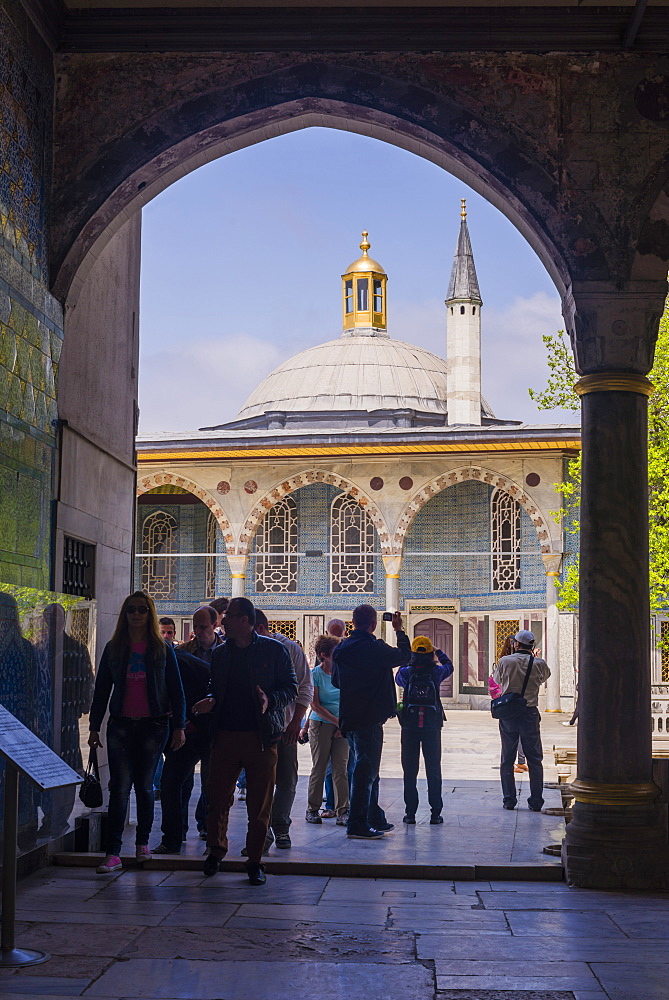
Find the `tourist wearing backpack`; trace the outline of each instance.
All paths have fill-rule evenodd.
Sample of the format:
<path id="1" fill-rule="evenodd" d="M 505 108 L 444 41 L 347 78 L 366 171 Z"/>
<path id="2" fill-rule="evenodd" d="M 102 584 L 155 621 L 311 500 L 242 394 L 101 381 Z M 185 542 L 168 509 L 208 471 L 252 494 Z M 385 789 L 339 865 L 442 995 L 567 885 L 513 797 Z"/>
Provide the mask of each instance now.
<path id="1" fill-rule="evenodd" d="M 417 783 L 421 748 L 425 767 L 428 789 L 428 800 L 431 811 L 430 824 L 443 824 L 442 810 L 443 804 L 441 789 L 441 731 L 445 717 L 439 693 L 441 683 L 453 673 L 453 665 L 449 657 L 440 650 L 434 651 L 430 638 L 419 636 L 412 641 L 412 657 L 409 665 L 401 668 L 396 675 L 396 684 L 403 688 L 402 710 L 399 714 L 401 729 L 401 760 L 404 778 L 405 824 L 414 824 L 419 801 Z"/>

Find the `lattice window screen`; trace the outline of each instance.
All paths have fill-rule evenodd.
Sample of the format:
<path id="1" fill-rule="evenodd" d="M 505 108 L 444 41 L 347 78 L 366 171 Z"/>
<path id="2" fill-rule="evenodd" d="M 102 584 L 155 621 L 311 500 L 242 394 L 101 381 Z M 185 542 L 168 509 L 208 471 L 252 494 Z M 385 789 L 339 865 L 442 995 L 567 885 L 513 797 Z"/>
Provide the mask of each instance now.
<path id="1" fill-rule="evenodd" d="M 271 632 L 277 632 L 294 641 L 297 641 L 297 620 L 269 620 L 269 627 Z"/>
<path id="2" fill-rule="evenodd" d="M 660 624 L 661 652 L 661 673 L 662 683 L 669 683 L 669 621 L 663 620 Z"/>
<path id="3" fill-rule="evenodd" d="M 267 513 L 258 527 L 255 540 L 256 562 L 255 570 L 256 582 L 255 586 L 256 592 L 288 593 L 297 591 L 297 507 L 292 497 L 287 496 L 276 503 Z"/>
<path id="4" fill-rule="evenodd" d="M 342 494 L 333 501 L 331 512 L 331 593 L 371 593 L 374 589 L 374 526 L 364 508 L 352 497 Z"/>
<path id="5" fill-rule="evenodd" d="M 520 620 L 500 620 L 495 622 L 495 661 L 497 661 L 502 654 L 502 650 L 506 639 L 510 636 L 515 635 L 520 629 Z"/>
<path id="6" fill-rule="evenodd" d="M 517 590 L 521 588 L 520 567 L 521 519 L 520 506 L 506 491 L 496 489 L 491 496 L 491 574 L 493 591 L 504 591 Z"/>
<path id="7" fill-rule="evenodd" d="M 216 557 L 217 521 L 213 514 L 210 512 L 207 519 L 206 540 L 206 552 L 213 554 L 207 556 L 205 562 L 205 596 L 206 600 L 210 600 L 216 597 Z"/>
<path id="8" fill-rule="evenodd" d="M 175 551 L 177 528 L 177 523 L 174 517 L 165 511 L 158 510 L 148 516 L 142 525 L 142 551 L 152 555 L 143 557 L 142 574 L 142 588 L 156 600 L 172 600 L 176 594 L 176 560 L 170 556 Z"/>

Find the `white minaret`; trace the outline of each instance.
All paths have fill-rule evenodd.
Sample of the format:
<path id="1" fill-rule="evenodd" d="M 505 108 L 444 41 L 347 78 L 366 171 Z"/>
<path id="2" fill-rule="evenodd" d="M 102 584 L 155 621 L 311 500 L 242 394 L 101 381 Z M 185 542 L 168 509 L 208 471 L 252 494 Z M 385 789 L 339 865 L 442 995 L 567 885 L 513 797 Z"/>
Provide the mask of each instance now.
<path id="1" fill-rule="evenodd" d="M 447 401 L 449 425 L 481 425 L 481 321 L 480 314 L 482 304 L 466 219 L 466 200 L 461 199 L 461 225 L 446 299 L 447 315 Z"/>

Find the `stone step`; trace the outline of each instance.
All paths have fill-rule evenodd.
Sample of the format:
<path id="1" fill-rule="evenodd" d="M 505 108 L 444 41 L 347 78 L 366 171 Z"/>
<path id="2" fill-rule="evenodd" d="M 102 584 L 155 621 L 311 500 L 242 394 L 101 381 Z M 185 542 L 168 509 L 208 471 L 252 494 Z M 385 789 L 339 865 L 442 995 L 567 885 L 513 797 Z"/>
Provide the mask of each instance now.
<path id="1" fill-rule="evenodd" d="M 326 876 L 336 878 L 372 878 L 434 880 L 560 882 L 564 876 L 560 862 L 532 863 L 471 864 L 467 862 L 431 865 L 419 862 L 402 862 L 348 861 L 320 859 L 316 861 L 296 860 L 277 860 L 263 859 L 268 874 Z M 185 871 L 201 871 L 203 857 L 168 855 L 157 856 L 138 865 L 133 855 L 123 855 L 124 867 L 146 870 Z M 63 852 L 53 855 L 52 860 L 55 865 L 71 867 L 97 867 L 105 856 L 100 854 L 73 852 Z M 244 861 L 227 859 L 222 862 L 221 871 L 240 872 L 246 870 Z"/>

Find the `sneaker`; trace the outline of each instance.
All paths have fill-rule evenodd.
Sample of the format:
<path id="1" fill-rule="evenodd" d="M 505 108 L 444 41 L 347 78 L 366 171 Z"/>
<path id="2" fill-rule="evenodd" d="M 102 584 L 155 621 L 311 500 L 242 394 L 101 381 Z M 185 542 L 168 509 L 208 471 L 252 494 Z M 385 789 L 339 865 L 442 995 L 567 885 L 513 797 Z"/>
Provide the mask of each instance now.
<path id="1" fill-rule="evenodd" d="M 432 814 L 430 820 L 430 824 L 435 825 L 443 824 L 444 821 L 442 816 L 439 814 Z"/>
<path id="2" fill-rule="evenodd" d="M 334 809 L 329 809 L 327 808 L 322 810 L 320 814 L 322 819 L 331 819 L 336 817 L 336 813 L 335 813 Z"/>
<path id="3" fill-rule="evenodd" d="M 202 870 L 204 876 L 211 877 L 220 871 L 220 862 L 223 859 L 218 857 L 209 852 L 204 862 Z"/>
<path id="4" fill-rule="evenodd" d="M 513 810 L 516 808 L 517 802 L 513 801 L 515 802 L 504 802 L 502 807 L 506 810 Z"/>
<path id="5" fill-rule="evenodd" d="M 102 864 L 97 867 L 96 872 L 100 874 L 107 874 L 122 869 L 122 863 L 120 857 L 116 856 L 107 856 Z"/>
<path id="6" fill-rule="evenodd" d="M 543 805 L 539 806 L 533 805 L 528 803 L 528 807 L 530 811 L 536 812 L 540 813 L 543 809 Z"/>
<path id="7" fill-rule="evenodd" d="M 391 823 L 387 822 L 375 828 L 380 832 L 385 834 L 392 831 L 396 827 Z"/>
<path id="8" fill-rule="evenodd" d="M 322 824 L 322 819 L 318 812 L 308 810 L 305 816 L 306 822 L 314 824 Z"/>
<path id="9" fill-rule="evenodd" d="M 136 845 L 136 861 L 141 862 L 151 860 L 151 852 L 148 845 Z"/>
<path id="10" fill-rule="evenodd" d="M 415 825 L 416 823 L 415 815 L 410 814 L 406 814 L 403 818 L 403 823 L 409 825 Z"/>
<path id="11" fill-rule="evenodd" d="M 336 825 L 346 826 L 348 822 L 348 815 L 349 817 L 348 811 L 336 817 Z"/>
<path id="12" fill-rule="evenodd" d="M 367 830 L 362 830 L 358 832 L 347 832 L 347 837 L 350 839 L 360 839 L 364 840 L 381 839 L 385 836 L 384 832 L 369 827 Z"/>
<path id="13" fill-rule="evenodd" d="M 275 844 L 278 849 L 288 849 L 292 847 L 291 839 L 288 833 L 283 833 L 281 834 L 276 834 L 275 839 Z"/>
<path id="14" fill-rule="evenodd" d="M 263 866 L 259 864 L 249 862 L 247 865 L 247 871 L 249 883 L 252 885 L 262 885 L 266 883 L 266 875 Z"/>
<path id="15" fill-rule="evenodd" d="M 161 842 L 161 843 L 152 849 L 151 848 L 151 853 L 157 855 L 164 855 L 169 854 L 171 855 L 180 853 L 180 847 L 175 849 L 168 846 Z"/>

